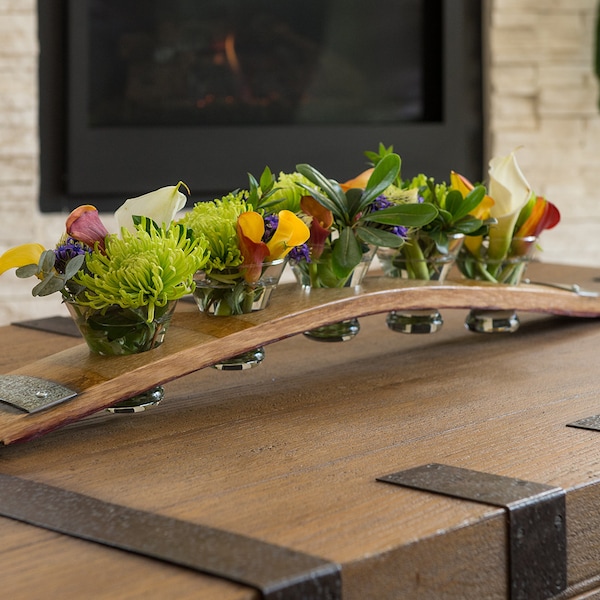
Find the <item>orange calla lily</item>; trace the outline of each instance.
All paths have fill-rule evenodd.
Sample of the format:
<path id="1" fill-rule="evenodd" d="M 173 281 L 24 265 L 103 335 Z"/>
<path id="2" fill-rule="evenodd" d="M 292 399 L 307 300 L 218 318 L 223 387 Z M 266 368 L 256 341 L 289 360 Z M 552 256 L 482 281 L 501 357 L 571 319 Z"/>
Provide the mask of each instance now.
<path id="1" fill-rule="evenodd" d="M 267 244 L 269 251 L 268 261 L 270 261 L 285 257 L 290 252 L 292 248 L 301 245 L 309 239 L 310 235 L 310 231 L 306 224 L 297 216 L 292 212 L 288 210 L 283 210 L 278 213 L 278 225 L 276 230 L 272 237 Z"/>
<path id="2" fill-rule="evenodd" d="M 537 196 L 536 201 L 529 216 L 519 229 L 515 236 L 519 238 L 531 236 L 537 236 L 546 229 L 551 229 L 559 223 L 560 219 L 560 213 L 556 206 L 541 196 Z"/>
<path id="3" fill-rule="evenodd" d="M 73 210 L 68 217 L 66 221 L 66 230 L 68 235 L 77 240 L 93 248 L 97 242 L 99 247 L 103 251 L 105 247 L 105 238 L 109 233 L 100 219 L 97 209 L 91 205 L 82 205 Z"/>
<path id="4" fill-rule="evenodd" d="M 236 226 L 240 251 L 243 257 L 244 277 L 247 282 L 251 283 L 259 279 L 262 271 L 262 266 L 265 259 L 269 254 L 269 248 L 262 240 L 264 233 L 264 221 L 261 215 L 253 211 L 248 211 L 239 215 Z"/>
<path id="5" fill-rule="evenodd" d="M 360 189 L 364 189 L 366 186 L 370 177 L 374 170 L 374 168 L 371 168 L 364 171 L 354 178 L 340 184 L 340 186 L 344 192 L 349 191 L 347 190 L 357 188 Z"/>
<path id="6" fill-rule="evenodd" d="M 317 259 L 320 257 L 323 251 L 325 242 L 330 233 L 330 229 L 333 223 L 333 214 L 319 203 L 311 196 L 303 196 L 301 199 L 301 208 L 304 213 L 312 217 L 309 240 L 311 248 L 311 257 Z"/>
<path id="7" fill-rule="evenodd" d="M 556 206 L 541 196 L 537 196 L 533 207 L 529 216 L 514 235 L 511 247 L 511 253 L 518 256 L 526 253 L 528 244 L 522 238 L 537 237 L 546 229 L 551 229 L 559 223 L 560 219 L 560 213 Z"/>
<path id="8" fill-rule="evenodd" d="M 42 245 L 35 243 L 28 243 L 8 249 L 0 257 L 0 274 L 12 268 L 17 268 L 32 264 L 38 264 L 41 256 L 45 249 Z"/>

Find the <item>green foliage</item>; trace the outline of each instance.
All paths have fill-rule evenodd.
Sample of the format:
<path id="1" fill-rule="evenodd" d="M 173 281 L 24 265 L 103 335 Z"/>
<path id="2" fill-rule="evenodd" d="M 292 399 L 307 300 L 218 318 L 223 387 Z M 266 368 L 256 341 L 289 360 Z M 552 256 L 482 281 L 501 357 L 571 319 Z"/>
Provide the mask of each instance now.
<path id="1" fill-rule="evenodd" d="M 380 142 L 377 152 L 371 151 L 365 151 L 364 153 L 368 160 L 374 165 L 378 164 L 385 157 L 394 153 L 393 145 L 386 147 Z M 401 170 L 399 170 L 393 184 L 399 187 L 402 185 Z"/>
<path id="2" fill-rule="evenodd" d="M 16 276 L 20 278 L 27 278 L 35 276 L 40 280 L 32 290 L 32 296 L 46 296 L 64 290 L 69 282 L 84 265 L 85 255 L 78 255 L 71 259 L 67 264 L 64 273 L 58 273 L 55 268 L 55 263 L 56 257 L 53 250 L 46 250 L 41 254 L 39 263 L 20 267 L 15 272 Z"/>
<path id="3" fill-rule="evenodd" d="M 489 223 L 471 215 L 483 200 L 486 194 L 486 188 L 481 185 L 474 186 L 473 190 L 465 197 L 457 190 L 449 189 L 446 183 L 436 183 L 434 179 L 423 174 L 420 174 L 410 180 L 403 181 L 399 176 L 394 182 L 395 189 L 388 190 L 390 199 L 402 206 L 405 201 L 402 193 L 412 192 L 422 199 L 421 206 L 428 205 L 434 207 L 438 213 L 427 223 L 423 225 L 413 225 L 429 235 L 434 240 L 440 251 L 448 249 L 449 237 L 455 234 L 474 235 L 482 235 L 487 232 Z M 389 156 L 393 154 L 393 147 L 380 144 L 377 152 L 368 151 L 364 154 L 372 163 L 376 167 Z"/>
<path id="4" fill-rule="evenodd" d="M 394 247 L 402 244 L 402 239 L 381 227 L 381 225 L 392 226 L 421 227 L 432 221 L 438 214 L 437 208 L 432 205 L 418 204 L 396 206 L 377 211 L 369 210 L 375 199 L 398 180 L 401 164 L 400 158 L 397 154 L 387 153 L 378 160 L 364 190 L 358 189 L 351 189 L 345 192 L 337 182 L 328 178 L 308 164 L 298 164 L 295 169 L 313 185 L 299 183 L 313 198 L 332 213 L 334 222 L 333 229 L 337 231 L 337 238 L 331 241 L 332 269 L 335 275 L 341 278 L 346 277 L 359 263 L 367 245 L 390 246 Z"/>

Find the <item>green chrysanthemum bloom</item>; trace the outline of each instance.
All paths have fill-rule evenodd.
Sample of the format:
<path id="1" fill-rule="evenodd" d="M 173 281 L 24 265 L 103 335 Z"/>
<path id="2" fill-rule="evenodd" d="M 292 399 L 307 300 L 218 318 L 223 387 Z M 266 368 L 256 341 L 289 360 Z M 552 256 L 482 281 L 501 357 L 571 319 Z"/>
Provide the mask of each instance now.
<path id="1" fill-rule="evenodd" d="M 239 248 L 236 229 L 237 219 L 241 213 L 251 210 L 246 201 L 247 191 L 242 191 L 235 193 L 231 193 L 224 197 L 210 202 L 199 202 L 178 222 L 191 231 L 194 239 L 205 239 L 208 249 L 208 260 L 204 268 L 208 273 L 214 270 L 222 270 L 238 266 L 244 261 Z"/>
<path id="2" fill-rule="evenodd" d="M 77 303 L 97 309 L 103 309 L 112 305 L 118 305 L 123 308 L 134 308 L 147 307 L 147 321 L 152 322 L 156 307 L 163 307 L 169 302 L 192 292 L 194 288 L 193 274 L 203 267 L 206 260 L 206 242 L 200 238 L 193 241 L 187 238 L 182 227 L 173 225 L 166 230 L 152 227 L 145 230 L 142 223 L 133 234 L 123 228 L 121 238 L 115 235 L 107 236 L 105 253 L 94 252 L 86 257 L 85 272 L 81 272 L 72 280 L 85 288 L 77 298 Z"/>

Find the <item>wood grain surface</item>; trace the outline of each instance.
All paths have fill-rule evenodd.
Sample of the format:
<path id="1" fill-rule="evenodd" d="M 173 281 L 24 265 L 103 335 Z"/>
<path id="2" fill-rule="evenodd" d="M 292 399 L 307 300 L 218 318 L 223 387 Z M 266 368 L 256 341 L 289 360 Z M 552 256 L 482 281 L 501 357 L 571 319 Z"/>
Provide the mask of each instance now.
<path id="1" fill-rule="evenodd" d="M 151 352 L 125 357 L 103 357 L 88 352 L 84 346 L 72 348 L 30 363 L 9 373 L 37 377 L 61 384 L 78 393 L 74 399 L 35 414 L 25 414 L 9 410 L 0 403 L 0 442 L 6 444 L 29 439 L 94 413 L 115 403 L 177 378 L 212 365 L 225 358 L 299 334 L 314 327 L 350 318 L 401 310 L 430 308 L 447 309 L 463 308 L 504 309 L 582 317 L 600 317 L 600 297 L 581 296 L 573 292 L 542 285 L 505 286 L 456 281 L 440 285 L 430 282 L 408 281 L 372 276 L 359 288 L 301 290 L 296 284 L 286 284 L 277 289 L 270 306 L 265 310 L 234 317 L 212 317 L 199 312 L 192 304 L 183 305 L 174 317 L 164 344 Z"/>
<path id="2" fill-rule="evenodd" d="M 386 599 L 508 599 L 506 515 L 502 509 L 376 482 L 378 476 L 434 462 L 559 486 L 567 491 L 568 589 L 560 598 L 597 598 L 600 574 L 600 433 L 565 426 L 569 423 L 600 412 L 600 320 L 524 311 L 520 328 L 515 334 L 475 334 L 464 330 L 465 308 L 443 309 L 443 329 L 434 335 L 404 335 L 387 330 L 384 313 L 388 308 L 385 292 L 364 309 L 359 336 L 347 343 L 323 344 L 289 333 L 306 327 L 300 316 L 294 325 L 270 331 L 264 364 L 247 372 L 224 372 L 199 367 L 215 359 L 190 349 L 174 359 L 167 341 L 159 359 L 188 373 L 165 383 L 165 401 L 145 413 L 114 416 L 102 410 L 38 438 L 0 448 L 0 471 L 136 508 L 254 537 L 342 564 L 343 600 Z M 257 597 L 251 589 L 155 561 L 0 518 L 0 571 L 4 595 L 13 598 L 69 598 L 178 598 L 244 600 Z M 69 357 L 82 351 L 73 338 L 15 327 L 3 327 L 0 366 L 4 372 L 21 372 L 32 356 L 53 356 L 63 348 Z M 594 270 L 539 264 L 535 277 L 598 289 Z M 236 351 L 247 343 L 244 332 L 257 326 L 253 316 L 236 320 L 227 336 L 239 334 Z M 344 298 L 310 325 L 347 315 Z M 201 322 L 191 305 L 182 307 L 180 323 Z M 112 374 L 89 362 L 94 380 L 101 381 Z M 88 363 L 69 367 L 67 360 L 55 368 L 83 373 Z M 151 365 L 133 364 L 130 369 L 150 373 Z M 290 306 L 280 307 L 274 298 L 273 309 L 289 315 Z M 181 339 L 187 339 L 191 329 L 183 325 Z"/>

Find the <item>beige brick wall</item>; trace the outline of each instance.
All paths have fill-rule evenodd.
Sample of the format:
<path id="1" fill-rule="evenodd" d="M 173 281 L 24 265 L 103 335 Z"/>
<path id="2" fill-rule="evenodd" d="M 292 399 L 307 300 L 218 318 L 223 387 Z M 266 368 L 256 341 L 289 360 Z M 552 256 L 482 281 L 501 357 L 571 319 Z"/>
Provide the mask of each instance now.
<path id="1" fill-rule="evenodd" d="M 489 66 L 487 70 L 488 116 L 488 153 L 504 154 L 520 146 L 517 156 L 527 178 L 534 189 L 553 201 L 561 210 L 562 220 L 558 227 L 543 234 L 541 259 L 551 262 L 600 266 L 600 199 L 597 182 L 600 169 L 600 112 L 598 106 L 598 84 L 593 73 L 593 61 L 596 0 L 494 0 L 490 3 L 488 37 Z"/>
<path id="2" fill-rule="evenodd" d="M 558 228 L 544 234 L 542 260 L 594 266 L 600 265 L 600 205 L 597 192 L 600 169 L 600 114 L 598 108 L 598 85 L 592 73 L 593 36 L 596 0 L 488 0 L 487 33 L 489 64 L 486 70 L 488 99 L 487 155 L 504 154 L 520 146 L 519 161 L 532 186 L 559 206 L 564 218 Z M 63 229 L 65 215 L 41 215 L 37 209 L 38 195 L 37 62 L 38 53 L 36 0 L 0 0 L 0 252 L 11 246 L 33 240 L 50 247 Z M 30 296 L 31 281 L 18 279 L 10 272 L 0 277 L 0 326 L 15 320 L 65 313 L 58 297 L 35 299 Z"/>

